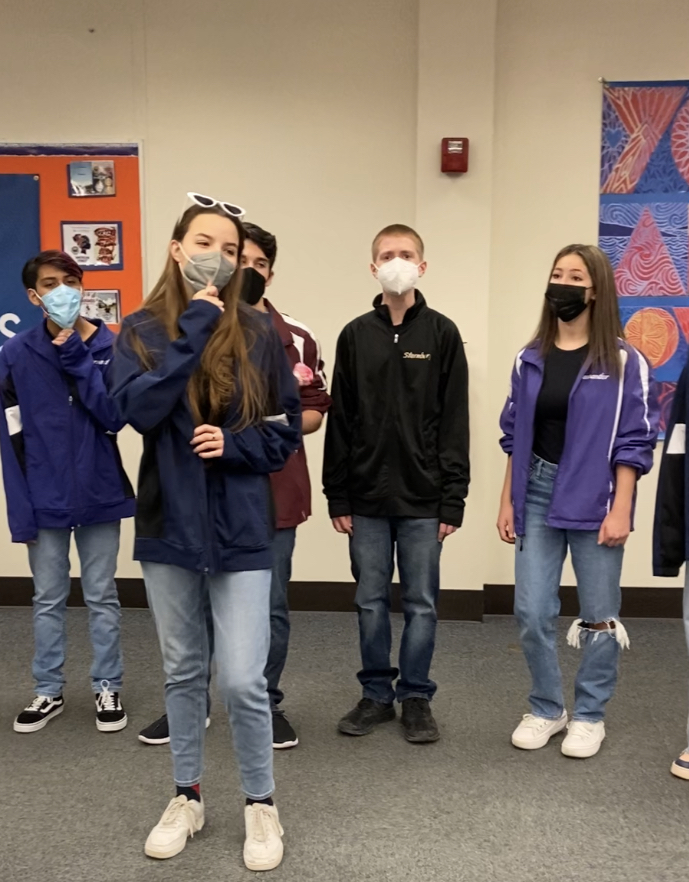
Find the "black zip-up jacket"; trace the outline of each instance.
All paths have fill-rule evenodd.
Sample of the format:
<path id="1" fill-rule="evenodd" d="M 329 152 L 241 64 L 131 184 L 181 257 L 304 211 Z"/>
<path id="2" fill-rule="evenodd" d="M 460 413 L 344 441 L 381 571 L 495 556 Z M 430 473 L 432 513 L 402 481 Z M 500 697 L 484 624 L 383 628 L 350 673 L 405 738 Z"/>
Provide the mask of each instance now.
<path id="1" fill-rule="evenodd" d="M 681 375 L 675 391 L 670 417 L 666 429 L 666 438 L 662 456 L 656 499 L 653 542 L 653 570 L 655 576 L 677 576 L 683 563 L 689 559 L 689 460 L 686 455 L 686 425 L 689 414 L 689 364 L 686 365 Z"/>
<path id="2" fill-rule="evenodd" d="M 421 293 L 417 291 L 415 305 L 406 312 L 402 325 L 393 326 L 387 306 L 382 304 L 382 294 L 374 300 L 374 310 L 350 322 L 338 339 L 332 391 L 333 404 L 328 418 L 323 475 L 331 518 L 346 516 L 439 518 L 440 522 L 461 527 L 469 482 L 468 370 L 462 339 L 453 321 L 428 307 Z"/>

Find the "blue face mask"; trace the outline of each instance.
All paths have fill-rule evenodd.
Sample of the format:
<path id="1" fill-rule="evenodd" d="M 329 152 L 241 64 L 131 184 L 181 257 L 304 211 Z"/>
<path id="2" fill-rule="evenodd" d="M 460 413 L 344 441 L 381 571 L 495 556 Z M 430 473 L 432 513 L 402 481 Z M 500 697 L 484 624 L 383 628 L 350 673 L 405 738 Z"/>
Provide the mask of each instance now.
<path id="1" fill-rule="evenodd" d="M 82 296 L 82 291 L 63 284 L 61 284 L 40 298 L 45 312 L 49 318 L 62 329 L 73 328 L 80 315 Z"/>

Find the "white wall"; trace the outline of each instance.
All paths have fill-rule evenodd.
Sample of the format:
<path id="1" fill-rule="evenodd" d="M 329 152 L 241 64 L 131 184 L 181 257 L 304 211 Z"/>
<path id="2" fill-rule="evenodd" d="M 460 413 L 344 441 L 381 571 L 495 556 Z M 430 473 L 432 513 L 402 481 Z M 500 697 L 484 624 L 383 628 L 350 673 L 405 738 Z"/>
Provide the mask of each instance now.
<path id="1" fill-rule="evenodd" d="M 498 542 L 494 524 L 504 461 L 497 447 L 497 417 L 505 395 L 511 359 L 533 330 L 550 260 L 560 246 L 574 240 L 596 242 L 601 94 L 597 79 L 689 78 L 689 4 L 684 0 L 650 4 L 640 0 L 350 0 L 344 4 L 313 0 L 259 0 L 251 5 L 232 0 L 127 0 L 97 8 L 85 0 L 32 0 L 5 7 L 0 34 L 0 113 L 3 141 L 144 141 L 144 239 L 149 286 L 159 272 L 171 229 L 188 189 L 217 194 L 248 207 L 251 219 L 276 232 L 281 246 L 272 300 L 319 333 L 330 369 L 338 332 L 349 319 L 367 309 L 376 289 L 368 273 L 369 241 L 380 227 L 395 220 L 417 225 L 427 244 L 429 270 L 423 288 L 432 305 L 454 318 L 466 339 L 471 378 L 473 480 L 463 532 L 449 541 L 444 552 L 444 587 L 480 588 L 484 582 L 512 582 L 512 554 Z M 322 435 L 306 439 L 314 486 L 314 518 L 300 529 L 293 576 L 298 580 L 347 580 L 349 573 L 346 543 L 330 529 L 320 488 Z M 649 584 L 653 478 L 642 483 L 638 532 L 630 544 L 625 583 Z M 439 142 L 445 135 L 471 138 L 470 173 L 459 180 L 439 173 Z M 1 574 L 26 574 L 25 549 L 11 546 L 0 521 Z M 129 430 L 120 439 L 128 471 L 135 478 L 140 440 Z M 120 576 L 136 576 L 128 525 L 120 558 Z M 47 63 L 36 41 L 38 24 L 64 64 Z"/>
<path id="2" fill-rule="evenodd" d="M 350 318 L 368 309 L 376 291 L 368 269 L 371 238 L 382 226 L 396 220 L 414 224 L 417 67 L 417 5 L 415 0 L 350 0 L 344 5 L 311 0 L 269 1 L 250 4 L 217 0 L 197 0 L 192 6 L 180 0 L 130 0 L 101 9 L 81 0 L 58 3 L 45 0 L 8 9 L 0 34 L 0 112 L 4 141 L 55 141 L 144 140 L 144 206 L 148 285 L 159 274 L 174 221 L 184 206 L 184 193 L 194 189 L 236 201 L 248 209 L 249 218 L 278 233 L 280 251 L 272 296 L 276 304 L 318 331 L 331 368 L 337 332 Z M 347 543 L 331 529 L 320 487 L 322 434 L 307 441 L 314 485 L 314 519 L 301 529 L 295 563 L 296 579 L 348 579 Z M 54 64 L 47 66 L 35 52 L 36 28 L 38 21 L 63 61 L 57 96 Z M 2 573 L 27 574 L 24 548 L 11 547 L 1 523 Z M 136 477 L 139 438 L 128 430 L 119 441 L 129 474 Z M 140 569 L 131 560 L 131 523 L 123 538 L 119 575 L 136 576 Z"/>
<path id="3" fill-rule="evenodd" d="M 495 539 L 489 525 L 494 506 L 486 488 L 491 441 L 495 441 L 495 427 L 487 422 L 487 376 L 489 281 L 491 236 L 496 0 L 455 4 L 446 0 L 421 0 L 420 9 L 418 115 L 416 184 L 417 226 L 426 241 L 429 268 L 422 287 L 431 305 L 455 320 L 465 341 L 470 374 L 471 463 L 472 477 L 464 524 L 459 534 L 448 539 L 443 550 L 443 586 L 447 588 L 480 588 L 484 584 L 486 559 L 483 549 Z M 470 137 L 470 174 L 460 178 L 440 173 L 440 144 L 443 137 Z"/>

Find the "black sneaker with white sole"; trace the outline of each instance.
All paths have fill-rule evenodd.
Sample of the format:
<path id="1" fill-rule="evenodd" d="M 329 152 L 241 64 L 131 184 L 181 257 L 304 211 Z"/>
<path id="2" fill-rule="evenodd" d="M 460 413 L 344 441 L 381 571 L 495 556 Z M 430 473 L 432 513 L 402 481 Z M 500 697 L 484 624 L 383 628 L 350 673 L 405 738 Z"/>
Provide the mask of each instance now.
<path id="1" fill-rule="evenodd" d="M 137 738 L 143 743 L 151 745 L 161 745 L 168 744 L 170 740 L 168 717 L 167 714 L 163 714 L 160 718 L 141 731 Z M 206 720 L 206 728 L 210 727 L 210 715 Z"/>
<path id="2" fill-rule="evenodd" d="M 98 730 L 104 732 L 112 732 L 119 731 L 125 728 L 128 722 L 127 717 L 119 697 L 119 693 L 110 691 L 108 682 L 103 681 L 101 685 L 101 692 L 96 694 L 96 725 Z"/>
<path id="3" fill-rule="evenodd" d="M 273 749 L 288 749 L 298 746 L 299 742 L 297 735 L 294 729 L 282 711 L 274 710 L 272 713 Z"/>
<path id="4" fill-rule="evenodd" d="M 16 718 L 13 725 L 14 731 L 21 733 L 32 733 L 45 727 L 50 720 L 63 712 L 65 703 L 63 696 L 47 696 L 37 695 L 33 700 Z"/>
<path id="5" fill-rule="evenodd" d="M 141 742 L 151 745 L 159 745 L 168 744 L 170 740 L 168 720 L 167 714 L 163 714 L 162 716 L 139 733 L 138 738 Z"/>

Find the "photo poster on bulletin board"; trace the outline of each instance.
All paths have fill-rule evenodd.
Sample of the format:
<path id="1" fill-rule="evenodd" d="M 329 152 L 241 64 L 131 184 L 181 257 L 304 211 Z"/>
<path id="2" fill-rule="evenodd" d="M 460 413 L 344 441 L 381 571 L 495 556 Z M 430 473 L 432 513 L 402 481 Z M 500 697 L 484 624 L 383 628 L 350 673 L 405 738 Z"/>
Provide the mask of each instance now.
<path id="1" fill-rule="evenodd" d="M 39 323 L 43 317 L 41 310 L 29 302 L 21 280 L 21 270 L 26 261 L 41 251 L 50 249 L 65 250 L 83 267 L 84 315 L 101 318 L 117 332 L 122 317 L 138 309 L 143 298 L 139 145 L 135 144 L 59 145 L 0 144 L 0 346 L 10 337 Z"/>

